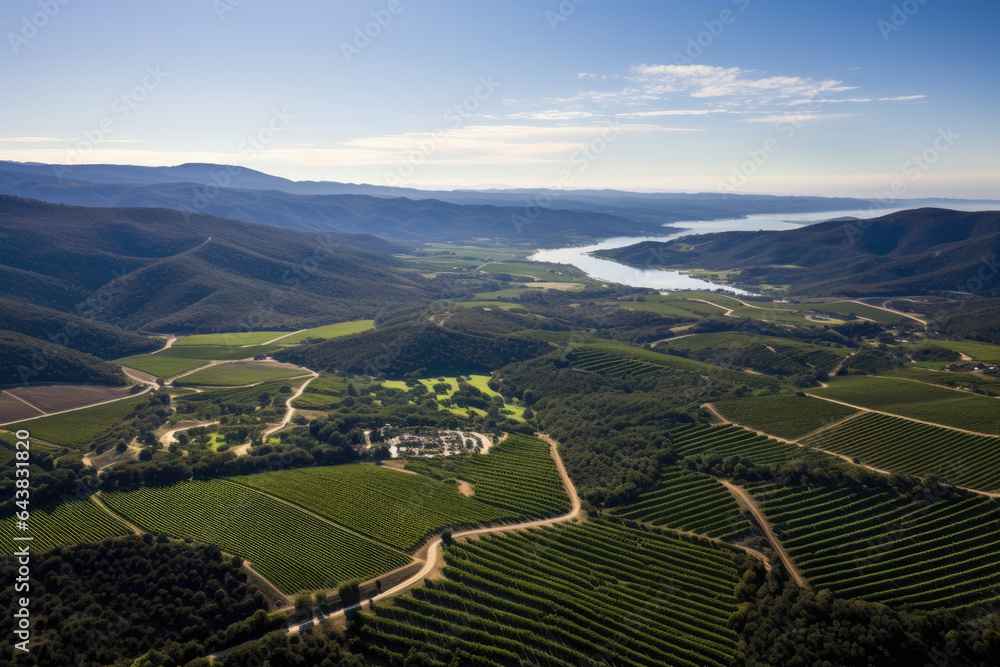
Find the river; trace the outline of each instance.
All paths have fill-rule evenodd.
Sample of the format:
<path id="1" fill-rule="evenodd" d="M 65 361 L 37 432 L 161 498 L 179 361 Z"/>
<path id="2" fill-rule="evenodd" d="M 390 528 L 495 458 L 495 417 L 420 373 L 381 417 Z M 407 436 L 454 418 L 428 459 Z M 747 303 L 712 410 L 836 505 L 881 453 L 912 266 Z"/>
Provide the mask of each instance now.
<path id="1" fill-rule="evenodd" d="M 662 236 L 648 237 L 624 237 L 610 238 L 593 245 L 539 250 L 531 256 L 530 260 L 574 265 L 593 278 L 632 286 L 666 290 L 706 290 L 725 289 L 742 294 L 748 293 L 730 285 L 718 284 L 696 278 L 671 270 L 635 268 L 589 255 L 594 250 L 617 248 L 635 244 L 644 241 L 667 241 L 691 234 L 710 233 L 728 231 L 783 230 L 795 229 L 813 223 L 844 217 L 871 218 L 871 213 L 865 209 L 823 212 L 771 214 L 756 214 L 741 218 L 704 221 L 684 221 L 672 223 L 666 228 L 672 231 Z M 907 209 L 902 207 L 878 211 L 880 216 Z M 993 210 L 985 208 L 961 206 L 962 210 Z M 952 204 L 948 208 L 957 208 Z"/>

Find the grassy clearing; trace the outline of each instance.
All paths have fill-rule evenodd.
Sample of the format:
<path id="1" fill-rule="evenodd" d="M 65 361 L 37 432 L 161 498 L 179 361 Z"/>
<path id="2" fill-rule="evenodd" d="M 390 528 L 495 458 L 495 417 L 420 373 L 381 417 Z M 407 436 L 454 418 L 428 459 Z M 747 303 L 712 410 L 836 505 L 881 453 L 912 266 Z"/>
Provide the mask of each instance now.
<path id="1" fill-rule="evenodd" d="M 440 403 L 449 399 L 459 390 L 459 377 L 440 377 L 436 378 L 421 379 L 420 381 L 427 389 L 430 395 L 434 397 L 439 403 L 439 409 L 448 411 L 459 416 L 467 416 L 469 410 L 481 417 L 487 415 L 486 411 L 473 407 L 447 406 Z M 462 376 L 462 380 L 483 393 L 489 398 L 500 395 L 488 386 L 490 376 L 482 375 Z M 503 410 L 510 418 L 520 421 L 524 420 L 524 406 L 506 402 Z M 388 380 L 381 383 L 384 387 L 409 392 L 410 388 L 405 381 L 394 381 Z M 441 394 L 436 393 L 434 386 L 441 383 L 448 384 L 448 391 Z"/>
<path id="2" fill-rule="evenodd" d="M 906 417 L 987 434 L 1000 434 L 1000 399 L 983 397 L 912 381 L 870 376 L 848 376 L 833 379 L 827 388 L 809 389 L 808 393 Z"/>
<path id="3" fill-rule="evenodd" d="M 267 354 L 281 348 L 279 344 L 262 345 L 247 347 L 211 346 L 190 346 L 174 347 L 158 352 L 155 356 L 174 358 L 209 360 L 234 360 L 249 359 L 256 355 Z"/>
<path id="4" fill-rule="evenodd" d="M 174 346 L 196 346 L 207 345 L 236 346 L 257 345 L 265 343 L 289 332 L 273 331 L 253 331 L 251 332 L 239 332 L 188 336 L 179 338 L 175 341 Z"/>
<path id="5" fill-rule="evenodd" d="M 1000 364 L 1000 346 L 996 346 L 983 343 L 964 341 L 954 341 L 932 340 L 931 343 L 938 346 L 947 348 L 968 356 L 975 360 L 992 364 Z"/>
<path id="6" fill-rule="evenodd" d="M 752 429 L 764 432 L 777 437 L 788 439 L 796 439 L 818 429 L 857 413 L 855 409 L 809 397 L 803 397 L 791 394 L 774 395 L 717 402 L 713 405 L 726 419 Z"/>
<path id="7" fill-rule="evenodd" d="M 301 376 L 306 373 L 301 369 L 282 367 L 272 363 L 238 362 L 213 366 L 184 377 L 177 381 L 185 385 L 232 386 L 243 386 L 261 382 Z"/>
<path id="8" fill-rule="evenodd" d="M 204 359 L 190 359 L 164 356 L 163 354 L 153 354 L 128 357 L 116 360 L 118 364 L 154 375 L 161 378 L 168 378 L 195 369 L 209 362 Z"/>
<path id="9" fill-rule="evenodd" d="M 374 320 L 360 320 L 356 321 L 346 322 L 308 329 L 304 331 L 281 339 L 277 343 L 285 345 L 296 344 L 307 338 L 313 338 L 330 339 L 360 333 L 374 328 Z"/>
<path id="10" fill-rule="evenodd" d="M 87 444 L 99 433 L 121 421 L 138 406 L 149 399 L 145 396 L 135 397 L 56 415 L 19 422 L 5 427 L 9 430 L 28 429 L 33 438 L 39 438 L 53 443 L 75 447 Z"/>
<path id="11" fill-rule="evenodd" d="M 586 275 L 575 267 L 568 265 L 545 263 L 492 263 L 482 266 L 480 270 L 489 273 L 504 273 L 514 275 L 530 276 L 539 280 L 549 282 L 561 282 L 570 283 L 585 279 Z"/>
<path id="12" fill-rule="evenodd" d="M 464 308 L 486 308 L 508 310 L 523 308 L 523 306 L 517 303 L 494 301 L 468 301 L 464 302 L 456 302 L 455 305 Z"/>

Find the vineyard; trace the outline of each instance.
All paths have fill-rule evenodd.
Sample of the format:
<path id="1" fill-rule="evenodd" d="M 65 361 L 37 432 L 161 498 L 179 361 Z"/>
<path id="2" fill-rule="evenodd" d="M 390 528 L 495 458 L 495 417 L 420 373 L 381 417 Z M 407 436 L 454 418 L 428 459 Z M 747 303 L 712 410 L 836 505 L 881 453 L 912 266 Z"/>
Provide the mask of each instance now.
<path id="1" fill-rule="evenodd" d="M 133 491 L 102 494 L 102 499 L 113 510 L 144 529 L 218 545 L 222 550 L 251 561 L 255 569 L 286 593 L 315 589 L 327 589 L 354 578 L 369 579 L 409 563 L 410 559 L 404 554 L 321 520 L 292 506 L 224 479 L 204 482 L 184 482 L 167 487 L 143 488 Z"/>
<path id="2" fill-rule="evenodd" d="M 71 446 L 80 446 L 88 444 L 96 435 L 122 421 L 134 410 L 148 401 L 148 396 L 138 396 L 61 414 L 24 421 L 5 427 L 10 430 L 24 429 L 30 431 L 32 437 L 56 444 Z"/>
<path id="3" fill-rule="evenodd" d="M 462 664 L 492 666 L 519 664 L 566 666 L 609 664 L 664 665 L 730 665 L 734 657 L 737 637 L 727 624 L 736 607 L 734 590 L 739 579 L 730 551 L 690 543 L 672 536 L 628 529 L 598 520 L 581 524 L 562 524 L 551 528 L 488 537 L 447 548 L 444 579 L 426 580 L 425 586 L 359 617 L 360 634 L 369 656 L 399 665 L 411 650 L 425 652 L 435 665 Z"/>
<path id="4" fill-rule="evenodd" d="M 401 550 L 409 550 L 427 535 L 445 526 L 469 525 L 494 521 L 513 517 L 513 512 L 500 510 L 463 495 L 453 486 L 436 480 L 387 468 L 368 465 L 341 465 L 328 467 L 294 469 L 232 478 L 234 482 L 265 492 L 294 503 L 360 533 Z"/>
<path id="5" fill-rule="evenodd" d="M 848 355 L 848 349 L 838 346 L 815 345 L 787 339 L 750 335 L 739 333 L 714 333 L 691 335 L 667 341 L 659 346 L 660 351 L 668 350 L 671 354 L 682 355 L 724 367 L 747 368 L 772 375 L 789 375 L 813 372 L 819 370 L 830 371 Z"/>
<path id="6" fill-rule="evenodd" d="M 935 475 L 952 484 L 985 491 L 1000 490 L 1000 462 L 997 457 L 1000 447 L 1000 438 L 973 435 L 874 413 L 867 413 L 803 440 L 803 444 L 849 456 L 865 464 L 881 468 L 920 476 Z"/>
<path id="7" fill-rule="evenodd" d="M 538 439 L 520 434 L 512 434 L 501 443 L 491 448 L 488 454 L 476 454 L 432 459 L 407 461 L 407 469 L 440 479 L 457 478 L 474 484 L 476 501 L 512 512 L 519 516 L 537 518 L 557 515 L 569 511 L 570 504 L 547 444 Z"/>
<path id="8" fill-rule="evenodd" d="M 740 507 L 730 492 L 713 478 L 701 474 L 686 472 L 679 467 L 665 468 L 655 489 L 641 495 L 636 503 L 615 508 L 614 513 L 625 518 L 650 524 L 702 534 L 722 539 L 734 539 L 749 532 L 752 526 L 741 514 Z"/>
<path id="9" fill-rule="evenodd" d="M 740 425 L 767 433 L 776 437 L 794 440 L 825 426 L 832 424 L 856 413 L 855 409 L 834 403 L 791 394 L 777 394 L 768 396 L 721 401 L 713 404 L 723 417 Z"/>
<path id="10" fill-rule="evenodd" d="M 1000 399 L 990 398 L 947 389 L 913 381 L 859 375 L 835 378 L 827 388 L 807 390 L 810 394 L 868 408 L 943 425 L 987 434 L 1000 435 Z"/>
<path id="11" fill-rule="evenodd" d="M 953 608 L 989 600 L 1000 600 L 1000 570 L 997 566 L 997 551 L 1000 546 L 1000 501 L 969 493 L 902 499 L 891 493 L 871 492 L 862 493 L 836 488 L 795 486 L 783 487 L 768 483 L 746 485 L 778 533 L 780 539 L 814 589 L 829 588 L 834 594 L 906 607 L 930 607 Z"/>
<path id="12" fill-rule="evenodd" d="M 5 517 L 0 524 L 0 533 L 3 539 L 3 547 L 8 555 L 15 546 L 14 536 L 29 536 L 33 538 L 29 545 L 33 551 L 43 551 L 62 545 L 72 545 L 97 541 L 110 537 L 131 533 L 124 525 L 110 516 L 95 504 L 87 500 L 66 502 L 47 508 L 32 508 L 28 523 L 29 531 L 16 530 L 15 516 Z"/>
<path id="13" fill-rule="evenodd" d="M 218 386 L 244 386 L 272 380 L 300 377 L 307 374 L 306 370 L 288 365 L 265 362 L 256 362 L 250 361 L 214 365 L 191 374 L 175 381 L 175 384 L 195 386 L 199 385 Z"/>
<path id="14" fill-rule="evenodd" d="M 670 432 L 674 451 L 680 458 L 696 454 L 715 454 L 725 457 L 736 456 L 747 459 L 756 464 L 782 464 L 798 456 L 800 448 L 792 445 L 759 435 L 741 427 L 730 425 L 723 426 L 689 426 Z"/>

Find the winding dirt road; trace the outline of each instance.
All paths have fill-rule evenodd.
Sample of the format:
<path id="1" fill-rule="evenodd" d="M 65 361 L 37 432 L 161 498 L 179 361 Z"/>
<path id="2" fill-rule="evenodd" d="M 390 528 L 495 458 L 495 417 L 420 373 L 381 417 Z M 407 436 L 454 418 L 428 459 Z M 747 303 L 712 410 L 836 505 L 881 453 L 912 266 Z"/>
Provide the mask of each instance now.
<path id="1" fill-rule="evenodd" d="M 567 514 L 557 517 L 509 525 L 492 526 L 453 533 L 453 539 L 487 534 L 508 532 L 537 527 L 549 526 L 581 518 L 583 514 L 579 497 L 558 452 L 558 443 L 547 435 L 539 433 L 535 436 L 550 444 L 550 453 L 555 463 L 565 490 L 571 501 L 571 509 Z M 420 570 L 395 586 L 372 597 L 371 600 L 378 601 L 395 596 L 419 584 L 439 566 L 442 539 L 439 535 L 426 546 L 427 556 Z M 256 638 L 210 655 L 207 659 L 212 660 L 220 658 L 248 643 L 257 641 L 261 638 Z M 311 627 L 316 619 L 312 617 L 305 621 L 288 626 L 288 633 L 298 633 L 305 627 Z M 343 616 L 348 612 L 362 608 L 359 603 L 350 607 L 336 611 L 324 618 L 332 619 Z"/>
<path id="2" fill-rule="evenodd" d="M 797 585 L 801 588 L 806 588 L 807 584 L 805 580 L 797 570 L 784 548 L 773 531 L 765 516 L 757 506 L 751 497 L 743 488 L 736 485 L 727 480 L 718 480 L 736 497 L 737 501 L 748 509 L 764 532 L 773 549 L 778 555 L 784 566 Z"/>

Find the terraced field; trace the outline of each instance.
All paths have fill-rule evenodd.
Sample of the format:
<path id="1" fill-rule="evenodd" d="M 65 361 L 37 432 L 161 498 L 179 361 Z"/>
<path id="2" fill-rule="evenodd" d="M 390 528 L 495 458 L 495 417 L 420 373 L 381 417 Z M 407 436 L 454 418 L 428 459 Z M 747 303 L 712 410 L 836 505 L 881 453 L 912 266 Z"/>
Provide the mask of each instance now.
<path id="1" fill-rule="evenodd" d="M 736 456 L 747 459 L 757 464 L 780 464 L 785 463 L 801 455 L 801 450 L 798 446 L 789 444 L 759 435 L 744 428 L 735 425 L 709 426 L 687 426 L 671 432 L 674 452 L 682 457 L 704 453 L 713 453 L 725 457 Z"/>
<path id="2" fill-rule="evenodd" d="M 714 406 L 723 417 L 738 424 L 781 438 L 793 440 L 857 413 L 855 409 L 826 401 L 790 394 L 777 394 L 768 396 L 747 398 L 716 402 Z"/>
<path id="3" fill-rule="evenodd" d="M 884 469 L 922 476 L 935 475 L 952 484 L 982 491 L 1000 491 L 1000 438 L 973 435 L 878 414 L 867 413 L 803 440 L 804 444 L 846 455 L 857 459 L 862 463 Z"/>
<path id="4" fill-rule="evenodd" d="M 549 445 L 535 438 L 519 434 L 511 434 L 506 440 L 490 449 L 489 453 L 409 461 L 406 469 L 442 479 L 456 478 L 470 482 L 475 488 L 475 500 L 511 512 L 520 517 L 540 518 L 558 515 L 568 511 L 570 505 L 554 462 L 549 454 Z"/>
<path id="5" fill-rule="evenodd" d="M 1000 435 L 1000 399 L 985 397 L 904 380 L 867 376 L 836 377 L 826 388 L 806 390 L 811 394 L 906 417 L 981 433 Z"/>
<path id="6" fill-rule="evenodd" d="M 680 467 L 668 467 L 662 472 L 661 479 L 654 489 L 641 495 L 636 503 L 614 508 L 614 514 L 633 520 L 725 539 L 736 538 L 750 531 L 752 527 L 749 521 L 741 515 L 741 508 L 730 492 L 714 478 L 696 473 L 687 472 Z"/>
<path id="7" fill-rule="evenodd" d="M 102 494 L 102 499 L 111 509 L 144 529 L 218 545 L 223 550 L 251 561 L 254 567 L 286 594 L 305 590 L 328 589 L 353 578 L 369 579 L 409 563 L 411 559 L 405 554 L 316 518 L 292 506 L 227 480 L 181 482 L 167 487 L 148 487 L 133 491 Z"/>
<path id="8" fill-rule="evenodd" d="M 955 608 L 1000 598 L 1000 570 L 997 566 L 997 553 L 1000 548 L 1000 501 L 965 492 L 951 497 L 906 499 L 887 493 L 862 493 L 823 487 L 781 487 L 766 482 L 746 486 L 778 532 L 778 536 L 814 589 L 828 588 L 838 596 L 859 598 L 907 608 Z"/>
<path id="9" fill-rule="evenodd" d="M 328 518 L 355 531 L 404 551 L 408 551 L 427 535 L 443 527 L 484 523 L 513 517 L 514 513 L 481 503 L 458 492 L 454 486 L 422 476 L 409 474 L 388 468 L 360 464 L 286 470 L 232 478 L 233 482 L 259 490 L 287 500 Z"/>
<path id="10" fill-rule="evenodd" d="M 98 541 L 113 536 L 131 534 L 130 529 L 88 500 L 61 503 L 54 506 L 31 508 L 28 531 L 21 531 L 16 529 L 14 516 L 5 517 L 0 524 L 0 536 L 2 536 L 4 552 L 10 554 L 15 547 L 14 536 L 32 536 L 32 542 L 26 542 L 35 553 L 62 545 L 71 545 Z"/>
<path id="11" fill-rule="evenodd" d="M 947 348 L 968 356 L 975 360 L 993 364 L 1000 364 L 1000 346 L 968 341 L 952 341 L 932 340 L 931 343 L 936 346 Z"/>
<path id="12" fill-rule="evenodd" d="M 727 624 L 737 605 L 733 594 L 738 578 L 730 552 L 680 540 L 676 537 L 632 530 L 593 519 L 584 524 L 563 524 L 546 529 L 491 536 L 447 548 L 445 578 L 426 582 L 424 586 L 360 616 L 360 634 L 368 656 L 400 665 L 410 650 L 431 654 L 434 664 L 575 666 L 592 664 L 681 665 L 730 665 L 734 658 L 737 637 Z"/>

